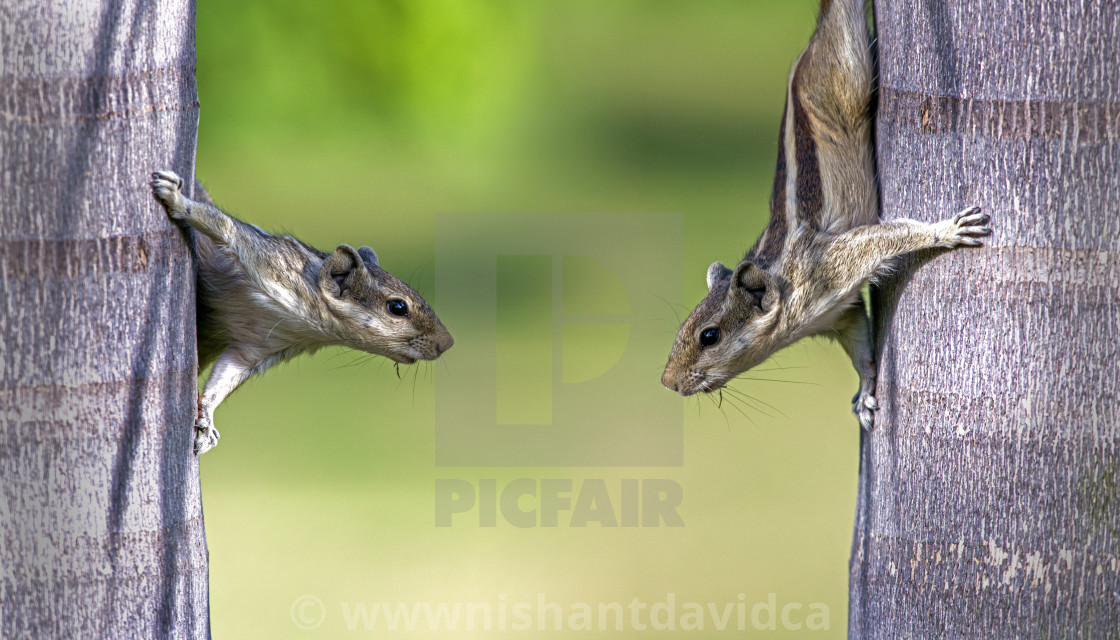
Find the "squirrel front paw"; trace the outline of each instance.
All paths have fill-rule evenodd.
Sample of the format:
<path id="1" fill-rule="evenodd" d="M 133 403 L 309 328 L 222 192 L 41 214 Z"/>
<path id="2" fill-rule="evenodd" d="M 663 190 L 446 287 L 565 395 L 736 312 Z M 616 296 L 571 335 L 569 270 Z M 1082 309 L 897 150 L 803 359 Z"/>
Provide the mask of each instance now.
<path id="1" fill-rule="evenodd" d="M 983 244 L 981 238 L 990 235 L 992 231 L 988 224 L 990 220 L 989 215 L 981 213 L 981 208 L 977 206 L 972 206 L 956 214 L 953 218 L 939 223 L 943 230 L 941 246 L 948 248 L 954 248 L 960 246 L 979 246 Z"/>
<path id="2" fill-rule="evenodd" d="M 187 200 L 182 194 L 182 179 L 172 171 L 159 171 L 151 174 L 150 186 L 154 196 L 164 207 L 171 218 L 178 220 L 184 218 L 187 212 Z"/>
<path id="3" fill-rule="evenodd" d="M 874 426 L 874 412 L 879 408 L 876 400 L 872 392 L 860 390 L 852 399 L 852 411 L 857 417 L 862 428 L 867 431 L 871 431 Z"/>
<path id="4" fill-rule="evenodd" d="M 195 434 L 194 450 L 197 457 L 208 451 L 217 445 L 220 435 L 218 431 L 211 422 L 200 417 L 195 425 L 196 436 Z"/>

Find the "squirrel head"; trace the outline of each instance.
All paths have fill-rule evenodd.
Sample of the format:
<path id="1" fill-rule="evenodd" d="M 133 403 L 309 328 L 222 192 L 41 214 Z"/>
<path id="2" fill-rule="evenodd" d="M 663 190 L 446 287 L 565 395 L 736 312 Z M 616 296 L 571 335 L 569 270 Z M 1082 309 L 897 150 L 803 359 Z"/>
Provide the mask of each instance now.
<path id="1" fill-rule="evenodd" d="M 425 300 L 414 290 L 395 276 L 380 268 L 377 256 L 370 247 L 356 249 L 344 244 L 324 260 L 318 275 L 320 289 L 333 320 L 329 324 L 339 343 L 349 347 L 384 356 L 402 364 L 410 364 L 418 360 L 433 360 L 452 347 L 454 340 Z"/>
<path id="2" fill-rule="evenodd" d="M 737 375 L 761 363 L 782 345 L 775 335 L 776 321 L 781 313 L 782 304 L 778 279 L 751 261 L 744 261 L 733 271 L 717 261 L 710 266 L 707 274 L 708 294 L 683 323 L 672 350 L 662 378 L 663 385 L 685 396 L 717 390 Z"/>

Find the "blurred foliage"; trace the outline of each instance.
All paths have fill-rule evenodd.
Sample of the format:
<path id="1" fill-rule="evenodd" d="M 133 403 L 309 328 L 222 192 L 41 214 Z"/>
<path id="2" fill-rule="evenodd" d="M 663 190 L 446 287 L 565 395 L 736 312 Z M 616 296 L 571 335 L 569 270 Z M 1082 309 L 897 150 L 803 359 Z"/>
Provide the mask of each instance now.
<path id="1" fill-rule="evenodd" d="M 308 127 L 315 130 L 366 126 L 443 137 L 473 130 L 469 123 L 491 123 L 517 112 L 514 103 L 525 92 L 522 81 L 533 62 L 533 3 L 522 2 L 432 0 L 354 1 L 318 3 L 295 0 L 274 0 L 270 2 L 203 2 L 199 12 L 199 67 L 208 73 L 199 75 L 204 94 L 215 99 L 214 108 L 230 115 L 222 124 L 251 120 L 255 127 Z M 208 40 L 206 25 L 237 25 L 245 31 Z M 241 88 L 251 82 L 256 94 L 246 101 Z"/>
<path id="2" fill-rule="evenodd" d="M 683 215 L 684 298 L 666 303 L 664 353 L 669 353 L 679 316 L 702 297 L 707 264 L 736 261 L 765 225 L 787 72 L 814 28 L 815 2 L 640 0 L 340 0 L 318 3 L 289 0 L 202 0 L 197 4 L 198 82 L 202 104 L 197 171 L 217 203 L 268 230 L 285 231 L 324 249 L 342 242 L 373 245 L 386 268 L 410 282 L 440 309 L 433 286 L 434 228 L 437 212 L 668 211 Z M 559 600 L 663 599 L 668 590 L 685 599 L 764 601 L 771 591 L 785 601 L 827 602 L 832 613 L 830 637 L 845 636 L 847 562 L 855 497 L 857 428 L 846 407 L 856 379 L 838 348 L 810 341 L 787 350 L 758 375 L 791 382 L 748 381 L 739 386 L 767 404 L 685 400 L 685 466 L 666 469 L 458 469 L 433 466 L 433 375 L 465 370 L 454 349 L 434 365 L 402 369 L 403 380 L 381 359 L 362 365 L 357 355 L 333 349 L 277 368 L 228 399 L 216 416 L 223 443 L 202 459 L 215 638 L 305 637 L 290 621 L 292 600 L 310 593 L 330 604 L 333 617 L 312 636 L 348 635 L 338 617 L 338 602 L 522 598 L 545 592 Z M 432 527 L 433 479 L 519 478 L 672 478 L 685 488 L 684 529 L 543 529 Z M 654 371 L 637 385 L 659 384 Z M 440 314 L 454 334 L 457 319 Z"/>

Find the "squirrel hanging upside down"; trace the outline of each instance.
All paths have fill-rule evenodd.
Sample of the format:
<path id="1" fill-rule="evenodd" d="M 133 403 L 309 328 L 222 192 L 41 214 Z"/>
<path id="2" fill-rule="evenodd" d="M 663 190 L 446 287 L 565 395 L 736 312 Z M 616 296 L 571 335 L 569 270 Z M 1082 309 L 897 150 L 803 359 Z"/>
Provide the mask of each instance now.
<path id="1" fill-rule="evenodd" d="M 716 261 L 707 270 L 708 294 L 682 325 L 662 377 L 662 384 L 684 396 L 717 390 L 738 375 L 762 363 L 774 353 L 804 337 L 820 335 L 839 340 L 861 378 L 852 408 L 864 430 L 874 424 L 876 368 L 868 315 L 860 293 L 864 284 L 889 274 L 893 260 L 904 254 L 925 249 L 981 245 L 981 237 L 991 234 L 988 217 L 972 206 L 941 222 L 930 223 L 901 219 L 880 223 L 872 132 L 874 74 L 863 0 L 822 0 L 816 31 L 791 71 L 780 132 L 776 174 L 770 203 L 771 223 L 734 270 Z"/>

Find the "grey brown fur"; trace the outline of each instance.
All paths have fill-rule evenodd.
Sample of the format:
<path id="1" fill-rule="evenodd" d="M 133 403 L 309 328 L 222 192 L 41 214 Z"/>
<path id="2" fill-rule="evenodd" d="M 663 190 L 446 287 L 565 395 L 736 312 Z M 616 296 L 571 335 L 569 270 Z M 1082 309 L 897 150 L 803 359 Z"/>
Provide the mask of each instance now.
<path id="1" fill-rule="evenodd" d="M 200 368 L 215 362 L 199 400 L 195 451 L 200 454 L 216 445 L 219 435 L 213 424 L 213 411 L 242 382 L 278 363 L 325 346 L 339 345 L 383 356 L 404 364 L 436 358 L 453 345 L 452 337 L 423 298 L 406 284 L 379 267 L 377 256 L 370 247 L 353 248 L 344 244 L 328 255 L 289 236 L 274 236 L 230 216 L 208 203 L 193 201 L 182 194 L 182 180 L 172 172 L 152 173 L 151 190 L 171 218 L 189 223 L 197 264 L 199 308 L 198 337 Z M 405 316 L 394 315 L 388 308 L 391 302 L 398 311 L 405 305 Z"/>
<path id="2" fill-rule="evenodd" d="M 981 245 L 980 237 L 989 235 L 988 218 L 974 206 L 936 224 L 904 219 L 879 224 L 871 122 L 874 77 L 863 0 L 823 0 L 816 32 L 792 69 L 782 121 L 770 224 L 734 271 L 714 262 L 707 272 L 708 294 L 682 325 L 662 377 L 663 385 L 684 395 L 715 391 L 739 374 L 763 362 L 775 352 L 804 337 L 820 335 L 839 340 L 860 376 L 860 387 L 852 407 L 863 427 L 870 430 L 874 422 L 876 371 L 867 314 L 859 292 L 864 284 L 886 274 L 894 257 L 925 249 Z M 714 327 L 719 331 L 717 343 L 701 345 L 701 334 Z"/>

